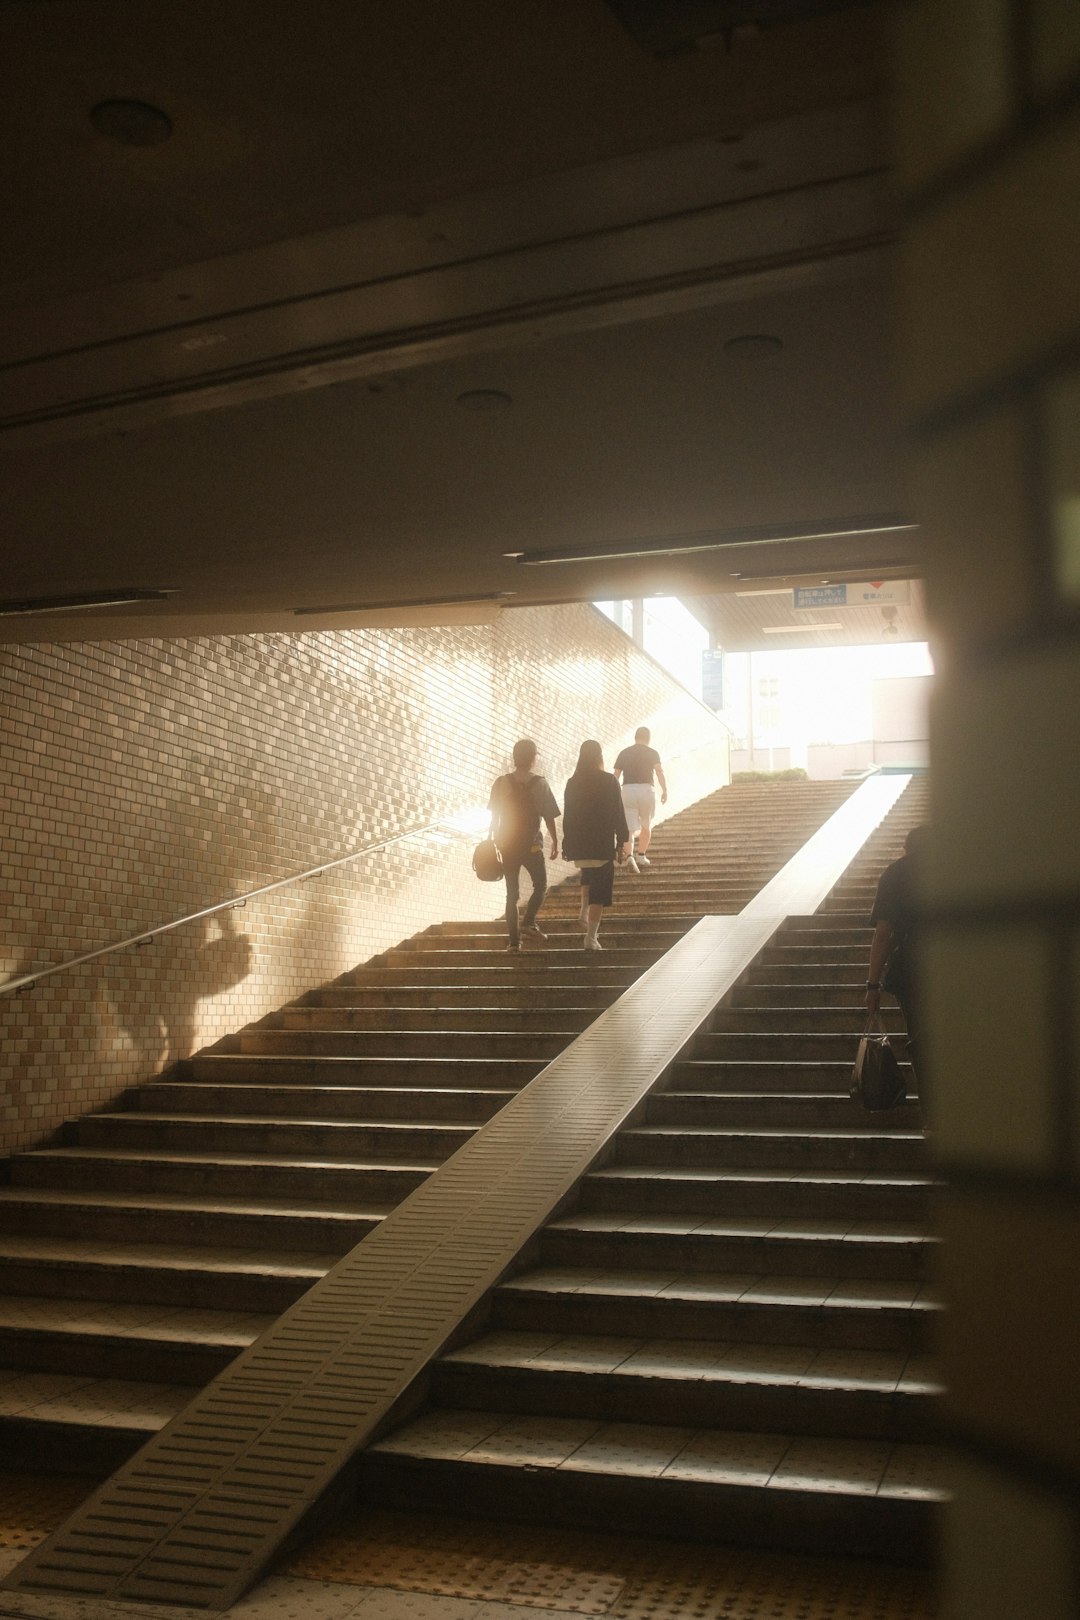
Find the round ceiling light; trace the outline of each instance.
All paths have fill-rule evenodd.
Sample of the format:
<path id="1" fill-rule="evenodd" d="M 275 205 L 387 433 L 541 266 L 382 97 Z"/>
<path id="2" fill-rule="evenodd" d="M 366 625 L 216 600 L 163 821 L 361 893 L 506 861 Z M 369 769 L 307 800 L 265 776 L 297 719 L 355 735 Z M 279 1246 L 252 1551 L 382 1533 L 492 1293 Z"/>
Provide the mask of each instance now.
<path id="1" fill-rule="evenodd" d="M 750 333 L 741 335 L 728 339 L 723 345 L 724 353 L 739 359 L 756 359 L 775 354 L 783 348 L 783 341 L 774 335 Z"/>
<path id="2" fill-rule="evenodd" d="M 114 99 L 101 102 L 92 109 L 89 116 L 91 124 L 98 133 L 122 145 L 138 147 L 156 146 L 166 141 L 172 134 L 172 123 L 165 111 L 138 100 Z"/>
<path id="3" fill-rule="evenodd" d="M 512 405 L 512 397 L 503 391 L 491 389 L 474 389 L 461 393 L 457 398 L 457 403 L 464 408 L 476 412 L 488 412 L 504 410 Z"/>

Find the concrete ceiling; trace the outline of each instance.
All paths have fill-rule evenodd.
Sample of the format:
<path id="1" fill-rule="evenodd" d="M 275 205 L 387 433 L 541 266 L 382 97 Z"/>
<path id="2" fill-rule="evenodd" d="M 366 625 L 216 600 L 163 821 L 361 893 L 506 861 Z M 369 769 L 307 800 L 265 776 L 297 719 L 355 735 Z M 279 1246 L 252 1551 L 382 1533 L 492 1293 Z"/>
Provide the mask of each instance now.
<path id="1" fill-rule="evenodd" d="M 0 9 L 0 51 L 13 70 L 2 117 L 7 189 L 23 227 L 6 246 L 0 293 L 0 598 L 7 602 L 133 586 L 170 591 L 164 602 L 83 614 L 0 617 L 0 640 L 190 633 L 477 617 L 529 602 L 662 592 L 704 596 L 731 589 L 740 573 L 817 574 L 843 564 L 905 577 L 919 567 L 912 529 L 778 545 L 793 529 L 880 528 L 908 510 L 893 404 L 888 287 L 894 212 L 882 126 L 883 8 L 872 5 L 728 38 L 727 45 L 656 58 L 625 31 L 603 0 L 457 0 L 451 8 L 410 0 L 203 3 L 199 0 L 12 0 Z M 157 145 L 124 145 L 93 127 L 91 110 L 118 97 L 164 110 L 172 132 Z M 596 558 L 545 563 L 550 551 Z"/>

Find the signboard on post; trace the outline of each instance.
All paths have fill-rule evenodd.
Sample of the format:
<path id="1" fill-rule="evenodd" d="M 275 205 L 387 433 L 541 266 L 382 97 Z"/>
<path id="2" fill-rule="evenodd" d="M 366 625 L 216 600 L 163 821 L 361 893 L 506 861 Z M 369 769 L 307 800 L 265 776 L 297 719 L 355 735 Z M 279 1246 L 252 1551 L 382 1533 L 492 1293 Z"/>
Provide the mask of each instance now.
<path id="1" fill-rule="evenodd" d="M 724 703 L 723 653 L 721 649 L 702 650 L 702 691 L 704 704 L 715 710 L 723 709 Z"/>

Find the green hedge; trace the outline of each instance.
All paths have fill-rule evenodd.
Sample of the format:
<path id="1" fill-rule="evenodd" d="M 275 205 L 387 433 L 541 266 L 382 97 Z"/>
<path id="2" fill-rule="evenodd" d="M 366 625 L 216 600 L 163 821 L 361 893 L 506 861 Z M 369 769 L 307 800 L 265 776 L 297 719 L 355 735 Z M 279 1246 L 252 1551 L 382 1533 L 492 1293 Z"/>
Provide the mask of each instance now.
<path id="1" fill-rule="evenodd" d="M 793 767 L 774 771 L 742 771 L 733 773 L 731 783 L 801 780 L 807 780 L 807 772 L 804 768 Z"/>

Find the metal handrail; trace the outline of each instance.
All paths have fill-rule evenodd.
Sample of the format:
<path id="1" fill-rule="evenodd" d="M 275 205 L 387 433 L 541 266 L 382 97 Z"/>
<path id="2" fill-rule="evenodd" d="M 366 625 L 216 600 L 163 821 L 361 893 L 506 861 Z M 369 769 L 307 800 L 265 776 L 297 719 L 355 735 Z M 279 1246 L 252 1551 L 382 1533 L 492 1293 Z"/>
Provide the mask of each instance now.
<path id="1" fill-rule="evenodd" d="M 150 943 L 160 935 L 178 929 L 186 924 L 224 911 L 241 908 L 251 899 L 283 888 L 293 883 L 314 878 L 358 858 L 428 832 L 447 830 L 457 831 L 446 818 L 370 844 L 345 856 L 260 887 L 100 948 L 0 983 L 0 996 L 30 989 L 44 978 L 118 951 Z M 463 838 L 472 835 L 461 831 Z"/>
<path id="2" fill-rule="evenodd" d="M 345 856 L 260 887 L 100 948 L 0 983 L 0 996 L 31 989 L 42 979 L 112 953 L 150 943 L 160 935 L 173 931 L 189 923 L 229 910 L 242 908 L 251 899 L 283 888 L 293 883 L 312 879 L 362 856 L 387 848 L 397 843 L 426 833 L 444 831 L 462 837 L 474 837 L 475 833 L 454 826 L 452 818 L 444 817 L 431 823 L 365 846 Z M 676 758 L 695 750 L 686 749 L 671 757 Z"/>

